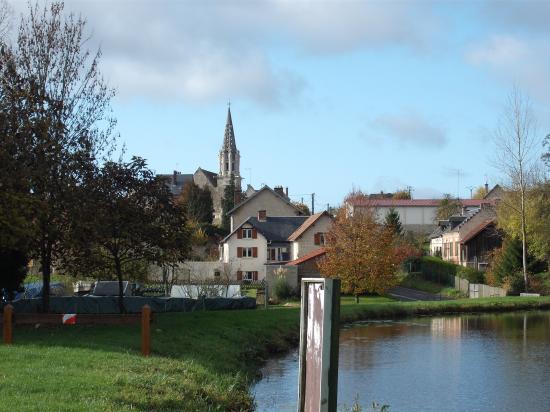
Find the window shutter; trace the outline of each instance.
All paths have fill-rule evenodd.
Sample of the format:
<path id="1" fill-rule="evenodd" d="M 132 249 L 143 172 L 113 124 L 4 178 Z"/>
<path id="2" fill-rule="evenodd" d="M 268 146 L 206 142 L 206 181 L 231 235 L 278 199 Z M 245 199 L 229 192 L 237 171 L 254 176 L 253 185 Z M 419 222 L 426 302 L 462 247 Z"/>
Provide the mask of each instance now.
<path id="1" fill-rule="evenodd" d="M 258 280 L 258 271 L 254 271 L 253 274 L 253 280 L 256 281 Z"/>
<path id="2" fill-rule="evenodd" d="M 237 237 L 238 239 L 242 239 L 242 228 L 240 229 L 238 229 L 237 233 Z"/>
<path id="3" fill-rule="evenodd" d="M 320 235 L 319 233 L 315 233 L 314 236 L 314 244 L 316 245 L 320 245 Z"/>
<path id="4" fill-rule="evenodd" d="M 252 230 L 252 238 L 255 239 L 257 238 L 257 231 L 254 227 Z"/>
<path id="5" fill-rule="evenodd" d="M 242 281 L 242 271 L 237 271 L 237 279 L 238 281 Z"/>
<path id="6" fill-rule="evenodd" d="M 254 258 L 258 257 L 258 249 L 257 247 L 253 247 L 252 250 L 253 256 Z"/>
<path id="7" fill-rule="evenodd" d="M 244 255 L 243 254 L 242 247 L 237 247 L 237 257 L 240 258 Z"/>

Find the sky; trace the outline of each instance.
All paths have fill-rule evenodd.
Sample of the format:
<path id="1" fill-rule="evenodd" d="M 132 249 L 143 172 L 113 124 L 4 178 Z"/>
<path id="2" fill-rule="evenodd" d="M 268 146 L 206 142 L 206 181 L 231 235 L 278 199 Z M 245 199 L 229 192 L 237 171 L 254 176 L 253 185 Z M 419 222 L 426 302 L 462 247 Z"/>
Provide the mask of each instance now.
<path id="1" fill-rule="evenodd" d="M 118 122 L 119 144 L 125 146 L 127 155 L 141 155 L 157 173 L 192 173 L 199 167 L 218 172 L 218 153 L 222 144 L 228 103 L 230 101 L 237 145 L 241 155 L 241 172 L 244 184 L 288 187 L 291 199 L 309 201 L 311 193 L 315 193 L 317 209 L 341 203 L 344 196 L 354 188 L 369 192 L 390 192 L 411 186 L 413 198 L 439 197 L 446 193 L 469 198 L 471 188 L 488 182 L 491 187 L 501 179 L 494 165 L 494 132 L 505 109 L 506 98 L 515 86 L 530 98 L 541 138 L 550 132 L 550 1 L 297 1 L 125 0 L 109 1 L 67 0 L 66 9 L 86 17 L 91 49 L 102 48 L 101 70 L 110 85 L 118 91 L 112 105 Z M 25 11 L 26 1 L 10 1 L 17 15 Z"/>

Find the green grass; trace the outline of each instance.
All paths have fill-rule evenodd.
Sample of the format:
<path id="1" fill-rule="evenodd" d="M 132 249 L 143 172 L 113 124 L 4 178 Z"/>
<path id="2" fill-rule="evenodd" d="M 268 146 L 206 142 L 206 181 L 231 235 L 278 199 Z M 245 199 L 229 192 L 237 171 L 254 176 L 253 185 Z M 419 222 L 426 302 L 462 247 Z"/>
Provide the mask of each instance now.
<path id="1" fill-rule="evenodd" d="M 14 344 L 10 346 L 0 345 L 0 411 L 130 411 L 251 411 L 253 402 L 248 389 L 263 361 L 275 353 L 297 346 L 299 307 L 275 307 L 266 311 L 262 309 L 255 310 L 161 314 L 155 316 L 152 331 L 153 356 L 142 358 L 139 352 L 140 333 L 139 326 L 17 327 L 14 332 Z M 433 302 L 393 302 L 386 298 L 361 297 L 361 304 L 353 304 L 353 297 L 344 297 L 341 309 L 343 321 L 398 318 L 407 316 L 432 315 L 453 312 L 494 311 L 550 308 L 550 298 L 495 298 Z"/>
<path id="2" fill-rule="evenodd" d="M 420 273 L 411 273 L 407 274 L 404 274 L 400 282 L 400 286 L 420 290 L 428 293 L 435 294 L 441 294 L 442 296 L 455 297 L 461 297 L 460 292 L 453 288 L 434 282 L 424 279 Z"/>

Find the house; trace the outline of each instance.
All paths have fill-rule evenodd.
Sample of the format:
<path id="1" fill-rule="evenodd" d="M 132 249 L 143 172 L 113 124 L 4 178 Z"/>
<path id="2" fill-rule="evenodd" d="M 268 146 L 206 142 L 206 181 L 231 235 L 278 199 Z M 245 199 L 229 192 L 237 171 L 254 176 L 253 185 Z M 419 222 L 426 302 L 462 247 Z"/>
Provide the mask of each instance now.
<path id="1" fill-rule="evenodd" d="M 255 216 L 260 211 L 264 211 L 267 216 L 274 217 L 301 216 L 302 212 L 292 203 L 285 192 L 281 188 L 277 191 L 272 189 L 268 186 L 264 186 L 256 191 L 229 211 L 228 214 L 230 217 L 230 231 L 232 232 L 251 216 Z"/>
<path id="2" fill-rule="evenodd" d="M 385 220 L 386 215 L 393 209 L 398 212 L 403 229 L 412 232 L 426 234 L 432 233 L 436 229 L 437 225 L 436 212 L 442 199 L 399 199 L 377 198 L 360 198 L 346 201 L 345 205 L 348 209 L 348 213 L 352 214 L 357 210 L 370 208 L 374 211 L 377 221 L 381 223 Z M 485 198 L 483 199 L 463 199 L 459 200 L 464 210 L 468 210 L 478 208 L 485 204 L 494 204 L 494 198 Z"/>
<path id="3" fill-rule="evenodd" d="M 490 252 L 501 245 L 502 239 L 500 232 L 496 229 L 496 214 L 493 206 L 487 205 L 481 207 L 461 215 L 451 216 L 448 220 L 440 221 L 440 226 L 431 236 L 430 248 L 432 255 L 439 255 L 445 260 L 460 265 L 472 267 L 479 269 L 484 269 L 487 265 Z"/>
<path id="4" fill-rule="evenodd" d="M 265 211 L 261 209 L 255 217 L 249 217 L 239 225 L 223 240 L 222 251 L 222 261 L 233 266 L 237 280 L 249 280 L 253 281 L 265 279 L 270 269 L 269 266 L 284 267 L 288 262 L 307 255 L 321 248 L 324 244 L 324 240 L 332 222 L 332 218 L 326 211 L 310 216 L 268 216 Z"/>
<path id="5" fill-rule="evenodd" d="M 305 255 L 290 262 L 288 262 L 286 266 L 297 267 L 298 285 L 301 285 L 301 278 L 314 277 L 320 277 L 319 264 L 326 254 L 326 249 L 323 247 L 316 249 Z"/>

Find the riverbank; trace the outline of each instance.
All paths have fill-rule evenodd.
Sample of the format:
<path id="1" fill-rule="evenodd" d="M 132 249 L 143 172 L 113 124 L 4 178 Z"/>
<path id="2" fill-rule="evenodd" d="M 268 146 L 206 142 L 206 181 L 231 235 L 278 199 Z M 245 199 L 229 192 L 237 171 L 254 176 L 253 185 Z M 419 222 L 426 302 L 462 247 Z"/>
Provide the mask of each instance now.
<path id="1" fill-rule="evenodd" d="M 275 307 L 266 311 L 262 309 L 255 310 L 156 315 L 152 330 L 153 356 L 144 359 L 139 353 L 139 327 L 131 325 L 117 326 L 94 326 L 19 328 L 15 330 L 13 347 L 0 346 L 0 410 L 32 410 L 39 406 L 44 411 L 80 410 L 109 411 L 121 410 L 194 411 L 248 411 L 254 404 L 248 389 L 264 360 L 276 353 L 286 351 L 298 344 L 299 307 Z M 517 298 L 512 297 L 434 302 L 393 302 L 383 298 L 363 298 L 357 306 L 345 299 L 341 310 L 343 322 L 373 319 L 386 319 L 455 313 L 550 309 L 550 298 Z"/>

